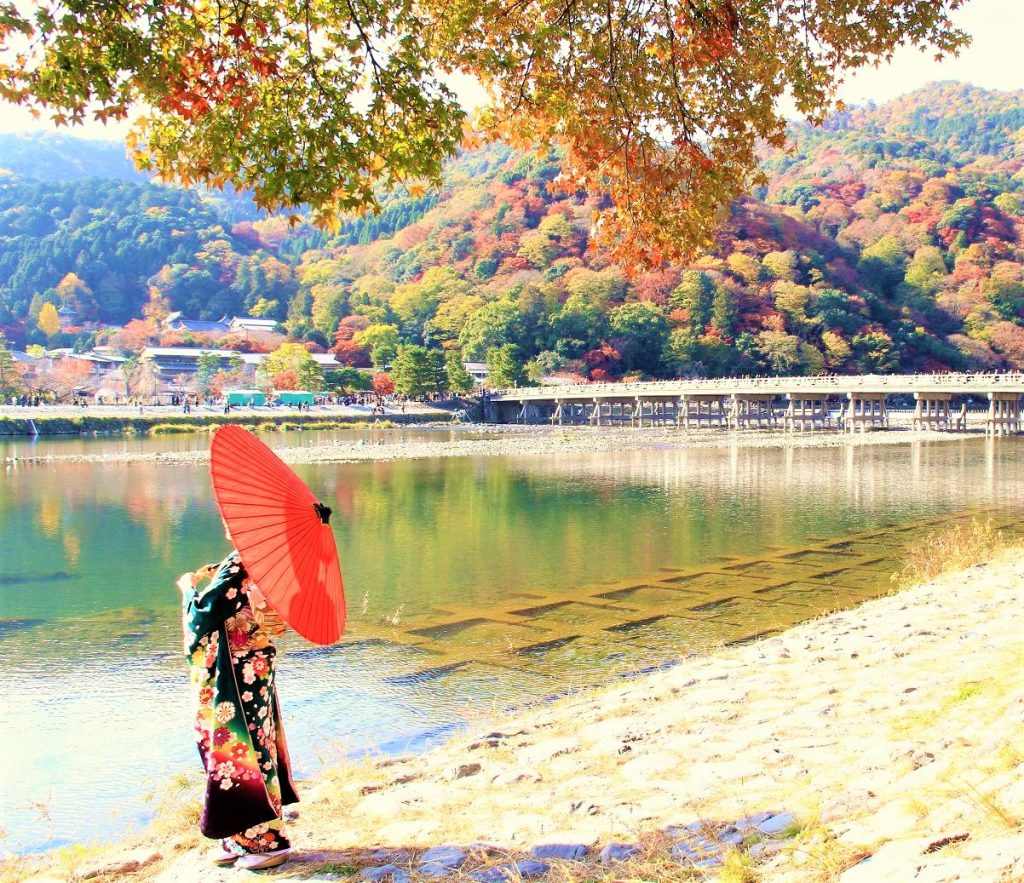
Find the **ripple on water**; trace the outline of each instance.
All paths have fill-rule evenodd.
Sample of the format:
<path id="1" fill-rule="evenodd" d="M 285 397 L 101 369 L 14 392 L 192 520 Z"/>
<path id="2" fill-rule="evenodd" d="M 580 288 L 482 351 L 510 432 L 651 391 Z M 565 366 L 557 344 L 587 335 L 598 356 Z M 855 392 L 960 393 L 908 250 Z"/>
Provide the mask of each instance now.
<path id="1" fill-rule="evenodd" d="M 57 572 L 30 574 L 0 574 L 0 586 L 7 586 L 31 584 L 44 584 L 74 580 L 79 578 L 78 574 L 65 571 L 55 571 Z"/>
<path id="2" fill-rule="evenodd" d="M 40 619 L 0 619 L 0 638 L 20 632 L 35 628 L 46 623 L 46 620 Z"/>

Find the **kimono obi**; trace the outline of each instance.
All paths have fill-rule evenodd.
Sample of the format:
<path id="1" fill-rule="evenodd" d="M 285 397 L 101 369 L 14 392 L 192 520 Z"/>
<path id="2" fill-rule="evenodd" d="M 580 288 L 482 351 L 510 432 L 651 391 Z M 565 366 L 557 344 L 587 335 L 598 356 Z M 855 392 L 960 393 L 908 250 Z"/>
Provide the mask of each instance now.
<path id="1" fill-rule="evenodd" d="M 236 658 L 255 650 L 264 650 L 274 654 L 272 639 L 283 634 L 286 628 L 283 620 L 270 608 L 255 584 L 247 579 L 244 584 L 247 603 L 232 616 L 228 617 L 224 624 L 231 654 Z"/>

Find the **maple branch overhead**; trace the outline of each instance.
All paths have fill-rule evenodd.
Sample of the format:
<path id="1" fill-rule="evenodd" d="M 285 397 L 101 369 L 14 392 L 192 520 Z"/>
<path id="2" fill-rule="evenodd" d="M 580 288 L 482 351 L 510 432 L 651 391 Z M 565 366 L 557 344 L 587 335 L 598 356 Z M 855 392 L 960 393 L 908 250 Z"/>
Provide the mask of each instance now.
<path id="1" fill-rule="evenodd" d="M 167 179 L 250 188 L 265 209 L 292 210 L 305 203 L 316 221 L 331 226 L 341 213 L 378 208 L 374 182 L 440 184 L 444 160 L 456 154 L 462 139 L 465 114 L 435 72 L 459 69 L 478 77 L 496 99 L 478 115 L 484 134 L 517 143 L 564 148 L 566 179 L 599 195 L 614 195 L 630 212 L 607 211 L 601 239 L 616 254 L 640 262 L 689 255 L 711 236 L 719 208 L 737 198 L 756 169 L 757 140 L 778 141 L 785 124 L 773 100 L 785 90 L 816 120 L 834 107 L 834 86 L 846 68 L 882 59 L 903 43 L 953 52 L 967 40 L 948 18 L 965 0 L 806 0 L 786 5 L 770 0 L 423 0 L 415 5 L 384 0 L 217 0 L 213 5 L 192 0 L 79 0 L 72 15 L 61 0 L 40 0 L 31 16 L 10 5 L 0 35 L 0 96 L 67 122 L 81 122 L 88 108 L 102 118 L 125 116 L 134 101 L 157 109 L 136 134 L 135 159 Z M 307 167 L 310 156 L 323 158 L 315 174 Z M 612 164 L 607 157 L 612 144 L 622 153 Z M 366 101 L 343 100 L 364 93 Z"/>

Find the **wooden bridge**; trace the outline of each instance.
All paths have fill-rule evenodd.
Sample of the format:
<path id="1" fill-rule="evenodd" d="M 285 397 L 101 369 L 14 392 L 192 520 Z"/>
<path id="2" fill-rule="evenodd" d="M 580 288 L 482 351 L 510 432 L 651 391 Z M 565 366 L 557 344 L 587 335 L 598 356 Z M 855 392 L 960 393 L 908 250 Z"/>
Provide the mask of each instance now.
<path id="1" fill-rule="evenodd" d="M 621 383 L 575 384 L 498 390 L 489 395 L 484 408 L 489 422 L 649 426 L 672 425 L 684 428 L 717 426 L 732 429 L 781 427 L 788 431 L 841 429 L 850 432 L 890 428 L 887 402 L 894 396 L 912 397 L 916 405 L 912 420 L 913 428 L 949 431 L 966 431 L 969 403 L 984 400 L 989 405 L 982 421 L 987 435 L 1017 434 L 1021 428 L 1021 402 L 1024 395 L 1024 373 L 970 374 L 882 375 L 704 379 Z"/>

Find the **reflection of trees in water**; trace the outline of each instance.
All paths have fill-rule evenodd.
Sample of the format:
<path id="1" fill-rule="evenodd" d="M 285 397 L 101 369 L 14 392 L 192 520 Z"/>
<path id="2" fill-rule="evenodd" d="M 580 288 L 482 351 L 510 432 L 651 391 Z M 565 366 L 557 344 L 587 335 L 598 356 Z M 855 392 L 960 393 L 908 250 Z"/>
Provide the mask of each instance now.
<path id="1" fill-rule="evenodd" d="M 992 445 L 976 440 L 897 446 L 785 449 L 747 448 L 625 452 L 555 458 L 457 459 L 306 465 L 297 470 L 332 509 L 349 600 L 369 595 L 364 616 L 375 622 L 404 604 L 403 622 L 425 617 L 431 607 L 486 607 L 521 592 L 544 596 L 614 579 L 640 578 L 662 566 L 700 564 L 718 555 L 756 554 L 767 546 L 796 546 L 812 536 L 829 536 L 923 512 L 1020 501 L 1024 495 L 1016 464 L 1017 441 L 1002 439 Z M 23 571 L 35 560 L 37 571 L 65 568 L 83 577 L 67 597 L 97 606 L 149 599 L 171 618 L 176 600 L 172 581 L 179 571 L 220 557 L 226 551 L 205 466 L 69 463 L 10 470 L 0 485 L 0 529 L 19 548 L 0 551 L 0 570 Z M 353 610 L 354 627 L 362 616 Z"/>
<path id="2" fill-rule="evenodd" d="M 299 467 L 304 478 L 337 513 L 335 519 L 347 589 L 354 598 L 370 592 L 366 616 L 379 617 L 405 603 L 405 619 L 421 614 L 430 604 L 486 605 L 515 591 L 565 589 L 656 567 L 697 536 L 705 540 L 710 526 L 665 529 L 665 502 L 659 494 L 637 493 L 630 487 L 526 477 L 501 460 L 450 459 Z M 44 510 L 49 534 L 36 527 L 31 541 L 49 542 L 69 530 L 78 531 L 83 567 L 106 568 L 109 561 L 135 560 L 130 579 L 151 586 L 224 550 L 206 468 L 144 464 L 117 466 L 86 464 L 19 470 L 4 486 L 6 519 L 27 511 L 36 516 L 16 523 L 38 523 Z M 59 547 L 50 546 L 55 561 L 62 555 Z"/>
<path id="3" fill-rule="evenodd" d="M 24 589 L 6 594 L 2 614 L 7 617 L 75 618 L 143 603 L 171 621 L 179 602 L 173 579 L 182 570 L 208 560 L 212 551 L 222 544 L 204 470 L 169 468 L 154 464 L 128 465 L 67 464 L 20 467 L 8 471 L 0 483 L 0 534 L 6 539 L 0 550 L 0 572 L 23 574 L 27 580 Z M 57 569 L 73 577 L 56 584 L 45 577 Z"/>
<path id="4" fill-rule="evenodd" d="M 983 505 L 1024 500 L 1024 475 L 1018 469 L 1020 442 L 1005 439 L 993 440 L 971 439 L 902 445 L 853 445 L 830 448 L 757 448 L 743 447 L 662 451 L 628 451 L 514 462 L 523 474 L 555 476 L 560 478 L 655 486 L 674 493 L 700 489 L 713 489 L 726 493 L 737 491 L 801 505 L 825 502 L 877 508 L 892 504 L 914 504 Z"/>
<path id="5" fill-rule="evenodd" d="M 34 510 L 34 522 L 43 538 L 60 538 L 73 552 L 76 543 L 65 539 L 70 533 L 77 537 L 77 547 L 104 545 L 117 538 L 105 535 L 123 521 L 144 527 L 148 540 L 145 554 L 168 562 L 172 556 L 175 528 L 198 509 L 206 511 L 213 502 L 205 469 L 160 466 L 156 464 L 97 464 L 64 463 L 57 465 L 20 466 L 10 472 L 0 486 L 0 501 L 5 512 L 15 509 Z M 121 554 L 132 554 L 138 551 L 122 547 Z M 104 516 L 97 520 L 92 516 L 101 510 Z"/>

